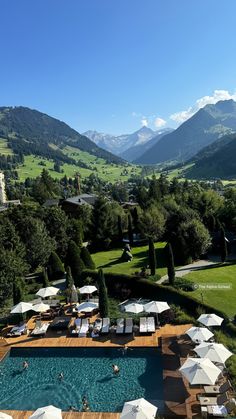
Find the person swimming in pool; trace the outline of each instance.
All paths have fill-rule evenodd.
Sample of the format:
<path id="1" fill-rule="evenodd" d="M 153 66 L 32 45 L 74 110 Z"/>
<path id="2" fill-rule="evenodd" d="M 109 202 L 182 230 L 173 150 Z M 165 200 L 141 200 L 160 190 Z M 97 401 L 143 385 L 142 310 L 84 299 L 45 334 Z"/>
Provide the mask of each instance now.
<path id="1" fill-rule="evenodd" d="M 28 362 L 26 361 L 24 361 L 23 364 L 23 370 L 27 370 L 29 366 Z"/>
<path id="2" fill-rule="evenodd" d="M 60 374 L 59 372 L 58 378 L 59 380 L 63 380 L 64 378 L 63 372 L 61 372 Z"/>
<path id="3" fill-rule="evenodd" d="M 112 366 L 114 374 L 116 375 L 119 374 L 120 370 L 118 366 L 114 364 Z"/>
<path id="4" fill-rule="evenodd" d="M 82 401 L 83 406 L 82 407 L 82 411 L 85 412 L 89 412 L 90 410 L 90 409 L 87 398 L 85 397 L 87 396 L 83 396 Z"/>

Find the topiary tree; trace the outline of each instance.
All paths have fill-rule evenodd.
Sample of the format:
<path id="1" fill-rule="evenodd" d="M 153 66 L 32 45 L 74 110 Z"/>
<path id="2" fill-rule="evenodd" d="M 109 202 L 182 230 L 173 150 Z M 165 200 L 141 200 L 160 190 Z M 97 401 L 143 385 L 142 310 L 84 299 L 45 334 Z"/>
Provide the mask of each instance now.
<path id="1" fill-rule="evenodd" d="M 66 269 L 66 288 L 71 288 L 72 286 L 73 284 L 74 286 L 74 281 L 72 275 L 70 266 L 67 266 Z"/>
<path id="2" fill-rule="evenodd" d="M 220 234 L 220 249 L 221 259 L 222 263 L 224 263 L 227 257 L 228 252 L 227 249 L 227 244 L 225 235 L 225 231 L 224 231 L 223 227 L 221 227 Z"/>
<path id="3" fill-rule="evenodd" d="M 167 245 L 165 247 L 166 252 L 167 268 L 169 282 L 172 286 L 174 284 L 175 278 L 175 270 L 173 253 L 171 244 L 169 243 L 167 243 Z"/>
<path id="4" fill-rule="evenodd" d="M 102 269 L 99 269 L 98 274 L 99 296 L 99 309 L 101 318 L 108 317 L 109 313 L 109 305 L 108 300 L 107 289 L 105 284 L 105 280 L 104 276 L 103 271 Z"/>
<path id="5" fill-rule="evenodd" d="M 48 275 L 50 279 L 50 280 L 55 279 L 59 279 L 63 277 L 64 275 L 64 267 L 62 262 L 56 252 L 52 252 L 49 258 L 48 265 Z"/>
<path id="6" fill-rule="evenodd" d="M 71 267 L 71 271 L 75 284 L 75 286 L 79 286 L 82 285 L 82 281 L 81 276 L 82 272 L 85 268 L 85 266 L 80 256 L 80 249 L 76 244 L 74 241 L 70 241 L 68 247 L 66 259 L 66 265 L 70 266 Z"/>
<path id="7" fill-rule="evenodd" d="M 156 269 L 156 257 L 154 244 L 152 238 L 149 237 L 149 264 L 151 275 L 155 275 Z"/>
<path id="8" fill-rule="evenodd" d="M 93 270 L 96 268 L 95 264 L 93 260 L 87 247 L 82 247 L 80 252 L 80 256 L 86 268 Z"/>
<path id="9" fill-rule="evenodd" d="M 129 242 L 132 247 L 133 245 L 133 232 L 132 221 L 131 214 L 129 214 L 128 217 L 128 232 Z"/>
<path id="10" fill-rule="evenodd" d="M 43 270 L 42 279 L 43 287 L 48 287 L 50 284 L 47 273 L 47 269 L 45 267 Z"/>
<path id="11" fill-rule="evenodd" d="M 13 286 L 13 304 L 15 305 L 22 301 L 24 301 L 24 283 L 23 279 L 19 278 L 18 278 L 14 281 Z"/>

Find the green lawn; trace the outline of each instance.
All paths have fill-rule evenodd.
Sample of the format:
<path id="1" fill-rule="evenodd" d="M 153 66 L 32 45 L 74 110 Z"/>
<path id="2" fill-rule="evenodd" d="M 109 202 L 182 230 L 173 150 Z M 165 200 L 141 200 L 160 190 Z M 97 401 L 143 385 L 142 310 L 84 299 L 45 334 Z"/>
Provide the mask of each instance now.
<path id="1" fill-rule="evenodd" d="M 207 303 L 216 308 L 225 312 L 229 317 L 233 317 L 236 313 L 236 263 L 235 265 L 217 266 L 219 267 L 205 269 L 193 272 L 185 276 L 184 278 L 188 279 L 200 285 L 200 288 L 188 294 L 197 298 L 205 303 Z M 231 289 L 226 289 L 222 288 L 225 284 L 229 285 Z M 214 286 L 214 289 L 205 288 L 208 286 Z"/>
<path id="2" fill-rule="evenodd" d="M 121 262 L 120 258 L 122 254 L 122 249 L 118 249 L 107 251 L 99 252 L 92 255 L 92 256 L 97 268 L 102 268 L 105 272 L 109 272 L 127 274 L 131 275 L 137 271 L 140 271 L 141 268 L 148 265 L 148 246 L 142 246 L 138 247 L 133 247 L 132 252 L 133 256 L 133 260 L 130 262 Z M 165 275 L 167 272 L 165 267 L 164 256 L 164 247 L 166 243 L 161 242 L 155 244 L 156 250 L 157 265 L 157 269 L 156 273 L 161 276 Z"/>

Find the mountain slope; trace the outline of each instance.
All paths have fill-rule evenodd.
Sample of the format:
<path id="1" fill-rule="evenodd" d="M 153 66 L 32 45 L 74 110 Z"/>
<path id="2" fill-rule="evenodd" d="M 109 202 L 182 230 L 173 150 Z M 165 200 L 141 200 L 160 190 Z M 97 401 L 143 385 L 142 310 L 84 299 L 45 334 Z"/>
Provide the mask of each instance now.
<path id="1" fill-rule="evenodd" d="M 101 133 L 96 132 L 98 131 L 88 131 L 83 133 L 100 147 L 124 158 L 125 152 L 127 150 L 131 147 L 144 144 L 151 140 L 156 134 L 156 132 L 147 127 L 143 127 L 135 132 L 131 134 L 126 134 L 118 136 L 114 136 L 109 134 Z"/>
<path id="2" fill-rule="evenodd" d="M 201 109 L 189 119 L 181 125 L 173 132 L 162 137 L 161 140 L 134 162 L 144 164 L 153 164 L 168 161 L 186 161 L 203 148 L 223 136 L 236 131 L 236 103 L 232 99 L 227 101 L 221 101 L 214 105 L 207 105 Z"/>
<path id="3" fill-rule="evenodd" d="M 194 166 L 193 166 L 185 172 L 185 176 L 189 178 L 197 178 L 206 179 L 219 178 L 223 179 L 236 177 L 236 133 L 219 139 L 209 146 L 205 148 L 196 155 L 193 159 L 195 162 Z"/>
<path id="4" fill-rule="evenodd" d="M 148 150 L 152 147 L 165 135 L 175 130 L 171 129 L 167 128 L 168 129 L 161 130 L 154 134 L 154 137 L 151 137 L 147 142 L 140 144 L 135 145 L 129 148 L 120 154 L 121 157 L 128 161 L 133 162 L 134 162 L 140 157 Z"/>
<path id="5" fill-rule="evenodd" d="M 0 107 L 0 136 L 7 139 L 9 147 L 17 154 L 21 154 L 26 155 L 33 154 L 49 158 L 55 160 L 69 163 L 74 162 L 72 158 L 69 158 L 59 150 L 67 145 L 79 148 L 81 150 L 102 158 L 109 162 L 118 163 L 122 163 L 122 159 L 100 148 L 89 139 L 68 126 L 67 124 L 38 111 L 23 107 Z"/>

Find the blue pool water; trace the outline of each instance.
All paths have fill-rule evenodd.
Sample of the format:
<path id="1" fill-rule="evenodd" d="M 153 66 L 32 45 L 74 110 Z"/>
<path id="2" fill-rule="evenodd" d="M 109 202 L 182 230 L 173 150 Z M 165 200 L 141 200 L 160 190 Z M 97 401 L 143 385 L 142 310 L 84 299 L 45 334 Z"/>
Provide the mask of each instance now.
<path id="1" fill-rule="evenodd" d="M 73 405 L 80 411 L 82 407 L 82 396 L 87 397 L 91 411 L 120 412 L 125 401 L 143 397 L 156 405 L 162 410 L 163 401 L 162 361 L 161 354 L 157 348 L 142 348 L 128 349 L 124 356 L 121 349 L 111 348 L 12 348 L 9 355 L 0 364 L 0 409 L 27 410 L 33 410 L 42 406 L 52 404 L 66 411 Z M 112 364 L 118 364 L 121 373 L 116 377 L 112 370 Z M 23 370 L 22 365 L 25 360 L 29 363 L 29 370 Z M 58 376 L 61 371 L 64 375 L 64 379 L 59 381 Z"/>

